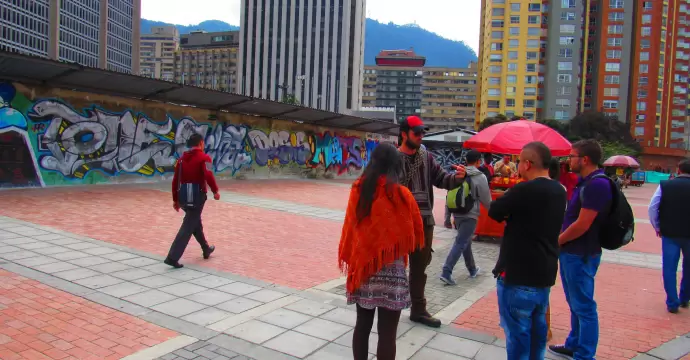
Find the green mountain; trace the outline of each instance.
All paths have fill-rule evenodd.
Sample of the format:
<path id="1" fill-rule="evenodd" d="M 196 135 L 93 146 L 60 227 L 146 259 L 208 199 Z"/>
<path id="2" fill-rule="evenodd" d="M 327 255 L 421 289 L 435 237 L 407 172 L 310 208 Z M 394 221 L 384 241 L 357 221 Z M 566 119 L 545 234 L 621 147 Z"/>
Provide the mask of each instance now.
<path id="1" fill-rule="evenodd" d="M 365 64 L 375 64 L 375 56 L 382 50 L 405 49 L 414 48 L 416 53 L 427 58 L 426 66 L 466 67 L 470 61 L 477 61 L 477 54 L 462 41 L 449 40 L 415 25 L 398 25 L 391 23 L 385 24 L 368 18 L 366 24 L 365 49 Z M 204 30 L 208 32 L 238 30 L 240 27 L 218 20 L 208 20 L 196 25 L 185 26 L 181 25 L 175 25 L 182 35 L 195 30 Z M 141 19 L 141 34 L 149 33 L 152 26 L 173 25 L 157 21 Z"/>

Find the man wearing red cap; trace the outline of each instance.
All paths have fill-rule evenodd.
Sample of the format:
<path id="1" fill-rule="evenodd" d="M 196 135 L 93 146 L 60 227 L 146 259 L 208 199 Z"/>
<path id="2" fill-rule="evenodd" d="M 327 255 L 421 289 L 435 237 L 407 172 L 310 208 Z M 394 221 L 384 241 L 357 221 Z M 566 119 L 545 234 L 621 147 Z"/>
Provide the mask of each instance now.
<path id="1" fill-rule="evenodd" d="M 421 147 L 423 135 L 428 129 L 418 116 L 410 116 L 400 123 L 399 149 L 402 159 L 401 184 L 409 189 L 414 196 L 420 209 L 425 227 L 425 246 L 410 255 L 410 272 L 409 279 L 412 302 L 410 320 L 432 327 L 440 327 L 441 322 L 429 314 L 426 308 L 426 301 L 424 293 L 427 277 L 425 271 L 431 261 L 433 232 L 435 223 L 432 211 L 433 207 L 433 187 L 449 190 L 456 188 L 462 183 L 466 173 L 464 166 L 453 165 L 456 174 L 450 174 L 444 171 L 435 161 L 432 155 Z"/>

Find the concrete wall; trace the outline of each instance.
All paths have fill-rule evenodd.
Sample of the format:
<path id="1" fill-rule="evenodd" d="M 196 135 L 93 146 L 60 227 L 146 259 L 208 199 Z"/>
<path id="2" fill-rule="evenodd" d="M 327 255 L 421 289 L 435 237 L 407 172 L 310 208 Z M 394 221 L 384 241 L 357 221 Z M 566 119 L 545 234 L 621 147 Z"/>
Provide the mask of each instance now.
<path id="1" fill-rule="evenodd" d="M 0 82 L 0 187 L 50 186 L 138 182 L 170 180 L 176 159 L 185 151 L 186 140 L 194 131 L 205 136 L 207 153 L 212 157 L 217 178 L 237 178 L 354 177 L 360 174 L 377 142 L 395 139 L 367 133 L 344 131 L 252 116 L 209 111 L 195 108 L 52 88 Z"/>

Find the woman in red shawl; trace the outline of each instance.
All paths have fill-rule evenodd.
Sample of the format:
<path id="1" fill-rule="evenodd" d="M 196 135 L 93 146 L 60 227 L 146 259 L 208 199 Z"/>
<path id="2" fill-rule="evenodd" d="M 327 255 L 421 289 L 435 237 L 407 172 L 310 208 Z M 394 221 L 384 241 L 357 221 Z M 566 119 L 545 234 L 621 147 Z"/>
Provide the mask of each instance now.
<path id="1" fill-rule="evenodd" d="M 423 246 L 424 240 L 422 219 L 417 203 L 408 189 L 398 184 L 398 171 L 401 161 L 397 150 L 392 144 L 382 143 L 373 152 L 371 161 L 360 178 L 352 186 L 341 237 L 338 260 L 340 267 L 347 275 L 347 304 L 357 304 L 357 319 L 353 337 L 353 352 L 355 360 L 368 360 L 368 340 L 373 325 L 375 312 L 378 308 L 378 338 L 377 360 L 394 360 L 396 351 L 396 334 L 401 311 L 411 305 L 408 278 L 406 272 L 409 253 Z"/>

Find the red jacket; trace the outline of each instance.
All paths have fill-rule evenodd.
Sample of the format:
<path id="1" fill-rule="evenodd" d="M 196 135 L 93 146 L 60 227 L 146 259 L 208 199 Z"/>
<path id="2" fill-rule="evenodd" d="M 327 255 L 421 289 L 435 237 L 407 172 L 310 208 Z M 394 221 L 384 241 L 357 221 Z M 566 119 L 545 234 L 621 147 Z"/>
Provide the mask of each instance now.
<path id="1" fill-rule="evenodd" d="M 199 148 L 194 148 L 184 153 L 181 158 L 176 164 L 172 184 L 172 190 L 173 200 L 176 204 L 178 200 L 178 191 L 179 183 L 192 183 L 201 185 L 202 192 L 207 192 L 207 184 L 215 194 L 219 191 L 212 169 L 212 159 Z M 183 170 L 179 172 L 180 162 Z"/>

